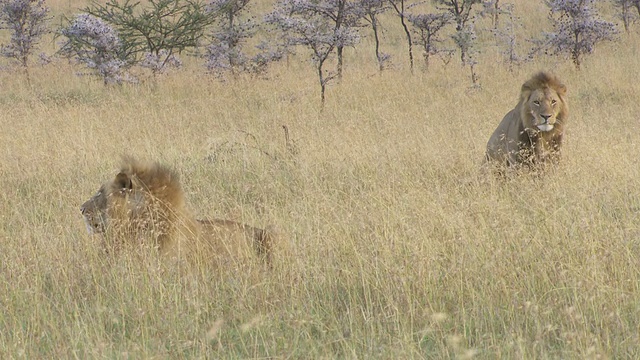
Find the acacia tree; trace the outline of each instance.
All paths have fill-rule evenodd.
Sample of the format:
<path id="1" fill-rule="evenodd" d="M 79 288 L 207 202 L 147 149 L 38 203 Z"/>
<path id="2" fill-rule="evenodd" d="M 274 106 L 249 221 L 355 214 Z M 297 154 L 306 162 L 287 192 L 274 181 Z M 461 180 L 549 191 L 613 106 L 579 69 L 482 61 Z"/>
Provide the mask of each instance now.
<path id="1" fill-rule="evenodd" d="M 399 18 L 405 34 L 408 44 L 408 53 L 410 65 L 410 70 L 412 74 L 414 70 L 413 47 L 413 43 L 410 30 L 405 20 L 406 18 L 406 10 L 411 7 L 411 5 L 405 4 L 405 0 L 388 0 L 394 10 L 397 14 Z"/>
<path id="2" fill-rule="evenodd" d="M 417 42 L 422 46 L 424 51 L 423 55 L 426 69 L 428 69 L 430 56 L 445 51 L 438 46 L 443 41 L 439 36 L 440 31 L 448 24 L 449 24 L 452 18 L 449 13 L 440 13 L 436 14 L 411 14 L 406 17 L 413 26 L 418 39 Z"/>
<path id="3" fill-rule="evenodd" d="M 0 29 L 10 30 L 11 34 L 9 43 L 0 47 L 0 54 L 6 57 L 15 59 L 24 70 L 27 80 L 30 81 L 28 67 L 29 58 L 37 47 L 42 36 L 50 32 L 47 27 L 47 23 L 50 19 L 49 14 L 49 8 L 44 4 L 44 0 L 0 0 Z"/>
<path id="4" fill-rule="evenodd" d="M 218 18 L 219 26 L 212 34 L 213 41 L 206 49 L 205 59 L 208 70 L 221 77 L 224 72 L 229 72 L 234 76 L 241 72 L 247 72 L 258 75 L 264 73 L 271 62 L 281 59 L 283 53 L 279 50 L 271 48 L 267 43 L 263 42 L 256 46 L 257 54 L 252 57 L 246 54 L 243 49 L 246 42 L 255 35 L 259 25 L 251 18 L 242 20 L 251 0 L 211 0 L 207 8 L 210 14 Z"/>
<path id="5" fill-rule="evenodd" d="M 240 67 L 246 62 L 246 57 L 242 52 L 242 43 L 252 36 L 255 25 L 249 20 L 240 20 L 241 13 L 248 7 L 250 0 L 213 0 L 209 2 L 207 10 L 213 15 L 218 17 L 220 24 L 220 28 L 213 33 L 214 42 L 207 47 L 207 66 L 210 70 L 219 71 L 224 69 L 229 71 L 235 75 Z"/>
<path id="6" fill-rule="evenodd" d="M 461 53 L 461 61 L 464 66 L 472 60 L 467 58 L 468 56 L 468 51 L 472 50 L 474 45 L 471 41 L 475 41 L 476 37 L 473 25 L 468 24 L 470 20 L 473 20 L 472 13 L 473 6 L 482 2 L 482 0 L 433 0 L 437 7 L 442 10 L 451 14 L 456 24 L 456 33 L 452 36 Z"/>
<path id="7" fill-rule="evenodd" d="M 495 31 L 498 29 L 499 15 L 503 12 L 502 7 L 500 4 L 500 0 L 483 0 L 482 4 L 484 9 L 482 11 L 482 16 L 491 16 L 492 26 Z"/>
<path id="8" fill-rule="evenodd" d="M 361 17 L 359 13 L 358 3 L 354 1 L 344 0 L 291 0 L 292 3 L 297 3 L 297 7 L 303 12 L 321 18 L 325 22 L 333 27 L 333 31 L 337 34 L 344 33 L 357 33 L 358 22 Z M 337 38 L 335 46 L 337 57 L 337 69 L 336 76 L 341 79 L 343 70 L 343 55 L 344 47 L 353 45 L 356 43 L 344 43 Z M 352 39 L 357 41 L 357 36 Z"/>
<path id="9" fill-rule="evenodd" d="M 502 48 L 501 52 L 504 57 L 510 71 L 513 71 L 513 66 L 522 63 L 525 59 L 521 56 L 519 54 L 517 50 L 517 44 L 516 29 L 522 26 L 518 18 L 514 15 L 513 4 L 506 4 L 500 12 L 507 15 L 507 20 L 502 28 L 497 28 L 492 31 L 497 40 L 498 44 L 503 45 L 498 47 Z"/>
<path id="10" fill-rule="evenodd" d="M 542 39 L 532 40 L 537 45 L 535 50 L 544 49 L 554 55 L 561 55 L 568 54 L 579 71 L 584 56 L 593 52 L 596 44 L 605 41 L 613 41 L 618 33 L 615 24 L 601 19 L 595 6 L 595 0 L 550 0 L 546 2 L 550 9 L 550 18 L 554 31 L 543 35 Z"/>
<path id="11" fill-rule="evenodd" d="M 474 22 L 467 22 L 461 30 L 456 32 L 453 37 L 456 44 L 464 55 L 462 66 L 469 66 L 471 80 L 474 87 L 479 86 L 478 82 L 479 78 L 476 71 L 477 59 L 476 54 L 477 56 L 478 51 L 476 47 L 477 37 L 475 31 Z"/>
<path id="12" fill-rule="evenodd" d="M 61 29 L 59 34 L 67 38 L 61 44 L 60 53 L 74 59 L 88 68 L 92 74 L 102 78 L 105 85 L 114 83 L 119 84 L 130 79 L 125 71 L 131 64 L 126 62 L 126 55 L 120 39 L 116 30 L 101 19 L 85 13 L 79 14 L 71 21 L 69 25 Z"/>
<path id="13" fill-rule="evenodd" d="M 215 19 L 206 12 L 205 5 L 202 0 L 150 0 L 143 5 L 139 2 L 109 0 L 103 5 L 96 2 L 82 11 L 102 20 L 117 31 L 121 42 L 121 52 L 128 63 L 137 63 L 141 55 L 148 58 L 147 52 L 155 59 L 156 66 L 151 68 L 154 74 L 168 64 L 174 63 L 177 55 L 186 49 L 198 46 L 205 33 L 207 27 L 212 24 Z"/>
<path id="14" fill-rule="evenodd" d="M 387 62 L 389 61 L 391 55 L 380 52 L 380 43 L 379 36 L 380 28 L 378 16 L 390 9 L 387 5 L 387 0 L 359 0 L 358 4 L 360 15 L 371 26 L 374 36 L 376 58 L 378 63 L 379 71 L 383 71 Z"/>
<path id="15" fill-rule="evenodd" d="M 280 30 L 287 46 L 303 46 L 311 50 L 311 58 L 315 65 L 321 89 L 321 105 L 324 106 L 325 100 L 326 84 L 337 76 L 336 72 L 325 74 L 324 66 L 329 57 L 338 46 L 354 46 L 359 39 L 357 32 L 351 27 L 341 26 L 336 28 L 335 23 L 317 11 L 315 0 L 282 0 L 277 3 L 274 11 L 266 16 L 266 21 Z"/>
<path id="16" fill-rule="evenodd" d="M 630 24 L 636 20 L 637 16 L 631 13 L 631 8 L 636 6 L 636 10 L 640 13 L 640 0 L 612 0 L 613 5 L 616 7 L 618 16 L 623 22 L 624 29 L 628 34 Z"/>

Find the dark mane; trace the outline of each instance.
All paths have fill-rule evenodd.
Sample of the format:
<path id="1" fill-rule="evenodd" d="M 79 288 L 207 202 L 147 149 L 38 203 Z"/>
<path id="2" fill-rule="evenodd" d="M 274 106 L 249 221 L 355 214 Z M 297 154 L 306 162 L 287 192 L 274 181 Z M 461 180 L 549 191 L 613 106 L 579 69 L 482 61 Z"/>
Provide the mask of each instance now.
<path id="1" fill-rule="evenodd" d="M 146 162 L 140 161 L 130 156 L 123 156 L 120 172 L 132 179 L 139 188 L 136 190 L 146 191 L 156 199 L 169 204 L 177 210 L 184 206 L 184 194 L 180 182 L 178 174 L 169 168 L 156 162 Z"/>
<path id="2" fill-rule="evenodd" d="M 565 95 L 566 91 L 566 87 L 555 75 L 545 72 L 540 72 L 536 74 L 522 85 L 522 91 L 531 91 L 536 89 L 540 89 L 549 88 L 553 89 L 561 96 Z"/>

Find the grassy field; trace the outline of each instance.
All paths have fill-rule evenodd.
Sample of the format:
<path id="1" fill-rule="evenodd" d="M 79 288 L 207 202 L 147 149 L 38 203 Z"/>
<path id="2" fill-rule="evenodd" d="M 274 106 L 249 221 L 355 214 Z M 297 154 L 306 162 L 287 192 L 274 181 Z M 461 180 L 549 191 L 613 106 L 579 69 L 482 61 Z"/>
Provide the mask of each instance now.
<path id="1" fill-rule="evenodd" d="M 469 76 L 454 59 L 448 66 L 436 63 L 429 71 L 410 74 L 404 61 L 401 33 L 389 30 L 397 66 L 378 75 L 368 45 L 348 50 L 344 80 L 329 87 L 326 106 L 320 111 L 319 92 L 312 66 L 302 60 L 276 66 L 267 80 L 240 79 L 223 83 L 206 77 L 197 63 L 140 86 L 105 87 L 97 80 L 75 77 L 74 70 L 62 61 L 32 70 L 32 87 L 16 72 L 0 71 L 0 270 L 0 359 L 93 358 L 325 358 L 632 359 L 640 357 L 640 163 L 639 101 L 640 36 L 634 33 L 598 48 L 579 71 L 563 59 L 542 58 L 508 72 L 492 48 L 485 48 L 478 67 L 482 88 L 471 90 Z M 153 254 L 108 259 L 101 255 L 96 239 L 87 235 L 78 207 L 117 171 L 122 153 L 172 165 L 181 176 L 191 209 L 200 216 L 234 219 L 259 226 L 274 225 L 280 234 L 274 270 L 260 274 L 208 269 L 186 276 L 168 268 Z M 540 69 L 552 70 L 567 83 L 571 113 L 561 166 L 543 176 L 518 176 L 503 181 L 488 177 L 480 168 L 486 142 L 503 115 L 516 105 L 520 84 Z M 287 150 L 282 124 L 288 127 L 295 150 Z"/>

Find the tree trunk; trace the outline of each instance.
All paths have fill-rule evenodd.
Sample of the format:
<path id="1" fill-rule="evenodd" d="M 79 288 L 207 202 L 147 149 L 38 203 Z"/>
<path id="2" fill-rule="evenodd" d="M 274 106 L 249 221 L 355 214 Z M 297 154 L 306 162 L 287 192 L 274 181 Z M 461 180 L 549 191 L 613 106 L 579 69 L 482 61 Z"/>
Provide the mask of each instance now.
<path id="1" fill-rule="evenodd" d="M 412 49 L 412 41 L 410 32 L 406 24 L 404 19 L 404 15 L 401 15 L 401 22 L 408 40 L 408 48 L 410 63 L 410 69 L 412 74 L 413 74 L 414 68 L 414 63 Z"/>
<path id="2" fill-rule="evenodd" d="M 410 32 L 407 26 L 405 21 L 404 10 L 404 0 L 400 0 L 400 8 L 397 6 L 395 1 L 391 0 L 390 2 L 393 7 L 400 17 L 402 26 L 405 32 L 408 42 L 408 48 L 410 64 L 410 68 L 412 75 L 414 72 L 414 63 L 412 49 L 412 41 Z"/>
<path id="3" fill-rule="evenodd" d="M 373 31 L 374 35 L 375 45 L 375 52 L 379 67 L 379 71 L 383 71 L 383 69 L 384 65 L 380 56 L 379 47 L 380 45 L 378 32 L 377 27 L 377 20 L 375 16 L 376 15 L 370 15 L 370 18 Z"/>
<path id="4" fill-rule="evenodd" d="M 337 65 L 337 76 L 340 80 L 342 78 L 343 60 L 343 46 L 338 46 L 337 49 L 337 58 L 338 56 Z"/>

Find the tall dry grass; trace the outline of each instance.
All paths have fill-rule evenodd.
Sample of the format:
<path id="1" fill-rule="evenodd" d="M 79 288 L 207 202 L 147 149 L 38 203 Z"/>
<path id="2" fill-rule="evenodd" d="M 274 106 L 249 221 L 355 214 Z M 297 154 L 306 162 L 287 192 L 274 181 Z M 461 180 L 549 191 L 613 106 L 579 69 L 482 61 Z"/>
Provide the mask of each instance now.
<path id="1" fill-rule="evenodd" d="M 349 52 L 343 81 L 330 87 L 325 108 L 320 112 L 318 90 L 311 66 L 306 63 L 276 66 L 269 80 L 242 79 L 222 83 L 206 78 L 197 65 L 138 86 L 104 87 L 97 81 L 72 76 L 74 70 L 61 63 L 34 69 L 30 88 L 15 73 L 0 73 L 0 252 L 0 358 L 524 358 L 640 358 L 640 292 L 639 285 L 640 227 L 638 103 L 638 35 L 624 35 L 619 43 L 600 47 L 579 73 L 566 61 L 542 58 L 510 73 L 496 61 L 495 50 L 486 49 L 479 66 L 482 88 L 470 91 L 468 74 L 454 61 L 411 76 L 402 60 L 402 42 L 397 42 L 397 68 L 378 75 L 366 46 Z M 235 219 L 261 226 L 273 223 L 281 235 L 274 270 L 261 276 L 203 268 L 199 274 L 184 275 L 172 270 L 155 256 L 104 258 L 93 238 L 87 236 L 77 207 L 117 170 L 120 153 L 170 164 L 180 173 L 192 209 L 203 216 Z M 485 143 L 502 116 L 516 104 L 520 84 L 538 69 L 552 69 L 567 83 L 572 110 L 561 167 L 543 176 L 519 176 L 502 182 L 488 177 L 480 169 Z M 296 151 L 286 149 L 282 125 L 287 125 Z"/>

